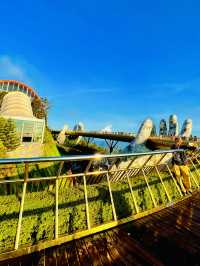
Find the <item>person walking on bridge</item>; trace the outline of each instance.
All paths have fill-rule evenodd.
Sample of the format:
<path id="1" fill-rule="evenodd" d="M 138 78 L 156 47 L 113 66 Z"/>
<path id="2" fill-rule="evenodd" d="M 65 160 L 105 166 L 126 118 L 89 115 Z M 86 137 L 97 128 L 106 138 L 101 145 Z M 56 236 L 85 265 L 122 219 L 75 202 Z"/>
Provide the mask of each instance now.
<path id="1" fill-rule="evenodd" d="M 173 171 L 180 186 L 184 194 L 189 194 L 192 192 L 191 189 L 190 177 L 189 173 L 188 160 L 185 149 L 186 150 L 196 150 L 197 148 L 193 146 L 189 146 L 183 145 L 183 142 L 181 137 L 176 137 L 175 140 L 175 144 L 173 147 L 173 149 L 178 149 L 176 150 L 182 149 L 185 151 L 175 152 L 172 159 Z"/>

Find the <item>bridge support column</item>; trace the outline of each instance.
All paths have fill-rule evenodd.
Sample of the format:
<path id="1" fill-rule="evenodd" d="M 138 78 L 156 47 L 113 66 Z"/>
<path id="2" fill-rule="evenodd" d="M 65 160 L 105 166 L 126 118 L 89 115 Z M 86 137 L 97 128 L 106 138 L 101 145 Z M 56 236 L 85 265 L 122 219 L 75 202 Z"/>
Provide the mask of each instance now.
<path id="1" fill-rule="evenodd" d="M 91 143 L 93 143 L 91 142 L 95 139 L 91 137 L 85 137 L 82 139 L 84 139 L 87 145 L 87 146 Z"/>
<path id="2" fill-rule="evenodd" d="M 105 139 L 105 141 L 109 149 L 109 153 L 111 154 L 118 143 L 118 141 L 110 140 Z"/>

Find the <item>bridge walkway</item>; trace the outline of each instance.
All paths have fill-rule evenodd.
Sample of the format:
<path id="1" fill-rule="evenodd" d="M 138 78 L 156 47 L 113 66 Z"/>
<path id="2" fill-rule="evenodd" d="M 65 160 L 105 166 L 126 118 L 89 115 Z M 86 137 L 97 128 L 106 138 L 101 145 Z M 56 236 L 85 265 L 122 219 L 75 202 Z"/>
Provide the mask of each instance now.
<path id="1" fill-rule="evenodd" d="M 130 143 L 132 141 L 136 138 L 136 135 L 132 133 L 122 132 L 108 132 L 88 131 L 75 131 L 69 130 L 65 132 L 65 134 L 68 138 L 75 139 L 81 136 L 90 139 L 100 139 L 105 140 L 109 148 L 115 143 L 114 145 L 116 145 L 119 141 L 122 142 L 126 142 Z M 174 145 L 174 138 L 169 136 L 150 136 L 147 141 L 146 143 L 147 147 L 154 150 L 157 149 L 172 148 Z M 55 130 L 51 130 L 53 136 L 56 141 L 58 136 L 60 132 L 61 131 Z M 194 141 L 200 143 L 199 137 L 198 139 L 192 139 L 189 141 L 192 142 Z M 184 144 L 187 145 L 187 141 L 184 141 Z M 114 142 L 109 144 L 109 141 L 113 141 Z"/>
<path id="2" fill-rule="evenodd" d="M 183 265 L 200 265 L 199 255 L 200 251 L 200 194 L 198 190 L 194 194 L 171 206 L 158 212 L 110 230 L 91 236 L 64 244 L 58 247 L 51 248 L 19 258 L 1 263 L 1 266 L 10 265 L 8 266 L 39 265 L 91 265 Z"/>

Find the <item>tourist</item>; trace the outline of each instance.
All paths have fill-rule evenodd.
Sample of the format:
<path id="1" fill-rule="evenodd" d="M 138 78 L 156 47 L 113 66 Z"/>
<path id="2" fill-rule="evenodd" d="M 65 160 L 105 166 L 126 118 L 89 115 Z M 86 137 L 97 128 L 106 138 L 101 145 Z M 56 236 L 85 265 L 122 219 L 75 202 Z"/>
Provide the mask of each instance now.
<path id="1" fill-rule="evenodd" d="M 191 191 L 191 187 L 189 171 L 188 162 L 188 158 L 184 150 L 179 152 L 175 152 L 172 159 L 173 171 L 184 194 L 189 194 L 193 191 Z M 173 149 L 193 150 L 193 151 L 197 149 L 195 146 L 187 145 L 183 145 L 183 142 L 181 137 L 176 137 L 175 140 L 175 144 L 173 147 Z"/>

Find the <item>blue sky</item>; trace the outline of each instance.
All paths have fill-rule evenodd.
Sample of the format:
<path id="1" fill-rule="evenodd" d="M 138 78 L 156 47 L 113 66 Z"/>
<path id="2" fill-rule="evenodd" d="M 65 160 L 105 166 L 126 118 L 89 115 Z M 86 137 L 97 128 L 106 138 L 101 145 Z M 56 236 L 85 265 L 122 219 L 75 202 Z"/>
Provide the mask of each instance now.
<path id="1" fill-rule="evenodd" d="M 112 124 L 114 130 L 136 131 L 141 121 L 147 117 L 152 117 L 157 124 L 161 118 L 167 118 L 172 113 L 177 113 L 181 125 L 185 118 L 191 117 L 194 122 L 194 134 L 200 135 L 200 29 L 200 1 L 186 0 L 153 1 L 145 0 L 141 1 L 127 0 L 119 1 L 115 0 L 55 1 L 51 0 L 17 1 L 3 1 L 1 2 L 0 31 L 0 79 L 18 79 L 34 87 L 41 96 L 48 96 L 52 107 L 49 116 L 50 127 L 61 128 L 65 122 L 72 128 L 76 122 L 82 121 L 88 130 L 98 130 Z"/>

